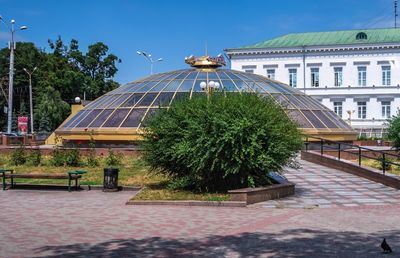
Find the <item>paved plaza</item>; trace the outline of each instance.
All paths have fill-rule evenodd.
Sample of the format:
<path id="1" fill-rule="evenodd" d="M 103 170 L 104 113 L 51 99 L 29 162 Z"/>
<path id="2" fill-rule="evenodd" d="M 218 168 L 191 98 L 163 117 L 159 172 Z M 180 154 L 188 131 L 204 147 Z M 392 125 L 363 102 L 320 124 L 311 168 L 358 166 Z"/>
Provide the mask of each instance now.
<path id="1" fill-rule="evenodd" d="M 299 160 L 301 168 L 297 169 L 288 168 L 285 175 L 290 181 L 296 184 L 296 192 L 295 196 L 256 204 L 257 206 L 287 208 L 313 208 L 317 207 L 321 208 L 343 206 L 347 207 L 369 205 L 375 205 L 400 204 L 400 191 L 366 179 L 337 170 L 312 163 L 303 160 Z"/>
<path id="2" fill-rule="evenodd" d="M 96 190 L 76 192 L 56 191 L 18 190 L 0 191 L 0 209 L 1 213 L 0 226 L 0 257 L 198 257 L 369 257 L 386 257 L 379 248 L 380 243 L 385 236 L 395 252 L 390 257 L 400 257 L 400 208 L 397 191 L 368 181 L 339 173 L 337 177 L 329 177 L 329 170 L 306 162 L 302 162 L 303 168 L 298 171 L 290 170 L 286 175 L 293 181 L 298 180 L 300 193 L 281 202 L 288 204 L 279 208 L 269 208 L 268 202 L 244 208 L 141 206 L 124 205 L 136 192 L 104 193 Z M 290 208 L 291 200 L 305 203 L 314 198 L 311 193 L 319 194 L 317 200 L 326 199 L 333 203 L 341 197 L 348 196 L 348 204 L 355 202 L 356 206 L 337 204 L 304 209 L 297 205 Z M 362 198 L 380 198 L 380 204 L 368 201 L 360 202 Z M 329 187 L 331 179 L 340 185 L 340 189 Z M 324 189 L 318 191 L 317 185 Z M 363 187 L 361 193 L 357 186 Z M 320 179 L 317 174 L 323 175 Z"/>

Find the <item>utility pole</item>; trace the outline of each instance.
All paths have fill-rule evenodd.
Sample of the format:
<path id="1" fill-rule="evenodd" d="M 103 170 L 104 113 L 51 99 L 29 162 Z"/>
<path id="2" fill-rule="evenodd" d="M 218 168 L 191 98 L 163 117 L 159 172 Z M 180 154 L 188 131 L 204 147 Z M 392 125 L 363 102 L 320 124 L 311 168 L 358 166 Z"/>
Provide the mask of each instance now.
<path id="1" fill-rule="evenodd" d="M 36 67 L 35 66 L 31 73 L 25 68 L 22 69 L 28 74 L 29 78 L 29 88 L 30 106 L 30 120 L 31 132 L 32 136 L 34 134 L 33 125 L 33 108 L 32 91 L 32 75 L 35 71 L 38 68 Z"/>

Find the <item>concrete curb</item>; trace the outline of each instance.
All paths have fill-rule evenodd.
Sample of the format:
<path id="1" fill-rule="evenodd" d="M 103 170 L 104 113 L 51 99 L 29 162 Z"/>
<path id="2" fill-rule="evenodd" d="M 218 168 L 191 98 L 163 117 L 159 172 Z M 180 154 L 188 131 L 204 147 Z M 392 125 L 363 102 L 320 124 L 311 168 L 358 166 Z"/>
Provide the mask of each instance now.
<path id="1" fill-rule="evenodd" d="M 236 201 L 200 201 L 190 200 L 186 201 L 164 200 L 166 201 L 160 200 L 131 200 L 126 203 L 126 205 L 159 205 L 180 206 L 196 206 L 217 207 L 246 207 L 246 202 Z"/>
<path id="2" fill-rule="evenodd" d="M 284 198 L 289 196 L 293 196 L 295 193 L 295 184 L 288 181 L 287 183 L 271 185 L 270 186 L 253 188 L 245 188 L 233 190 L 229 190 L 228 193 L 232 201 L 240 201 L 244 202 L 248 204 L 252 204 L 277 199 Z"/>

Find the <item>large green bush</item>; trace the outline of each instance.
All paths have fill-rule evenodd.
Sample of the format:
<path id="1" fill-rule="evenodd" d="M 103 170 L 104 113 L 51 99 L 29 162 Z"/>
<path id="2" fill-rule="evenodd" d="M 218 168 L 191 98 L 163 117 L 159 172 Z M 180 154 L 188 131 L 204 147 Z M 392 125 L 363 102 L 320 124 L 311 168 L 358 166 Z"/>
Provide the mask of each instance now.
<path id="1" fill-rule="evenodd" d="M 400 149 L 400 113 L 397 113 L 397 115 L 393 117 L 389 120 L 387 131 L 387 138 L 392 141 L 394 147 L 398 150 Z"/>
<path id="2" fill-rule="evenodd" d="M 229 189 L 266 185 L 271 182 L 266 175 L 270 171 L 280 171 L 283 167 L 291 162 L 302 145 L 301 135 L 297 127 L 288 117 L 283 109 L 270 98 L 264 97 L 249 93 L 222 93 L 216 92 L 208 98 L 204 96 L 198 96 L 191 99 L 174 102 L 169 109 L 161 109 L 145 121 L 145 139 L 143 143 L 144 153 L 144 158 L 154 171 L 168 175 L 173 181 L 173 186 L 198 191 L 223 191 Z"/>

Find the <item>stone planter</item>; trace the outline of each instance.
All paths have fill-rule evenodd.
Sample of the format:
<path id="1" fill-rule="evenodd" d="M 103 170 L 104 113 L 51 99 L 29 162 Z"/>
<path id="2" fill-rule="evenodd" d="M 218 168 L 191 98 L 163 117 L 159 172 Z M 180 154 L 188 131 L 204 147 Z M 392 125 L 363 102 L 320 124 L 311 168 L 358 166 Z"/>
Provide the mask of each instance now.
<path id="1" fill-rule="evenodd" d="M 243 201 L 247 204 L 251 204 L 285 197 L 294 195 L 295 191 L 295 184 L 290 182 L 283 184 L 277 184 L 269 186 L 264 187 L 252 188 L 245 188 L 233 190 L 228 191 L 229 196 L 230 194 L 231 201 Z"/>

